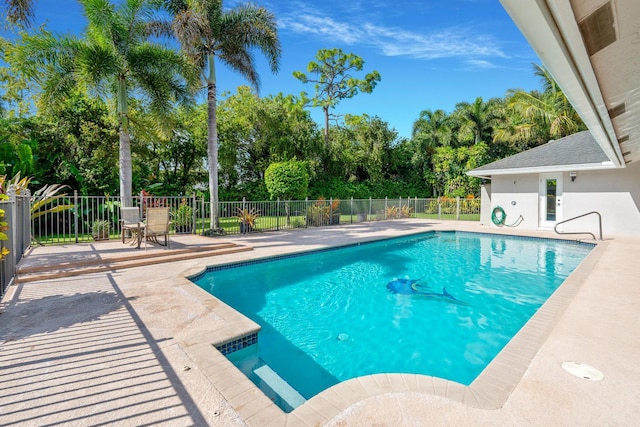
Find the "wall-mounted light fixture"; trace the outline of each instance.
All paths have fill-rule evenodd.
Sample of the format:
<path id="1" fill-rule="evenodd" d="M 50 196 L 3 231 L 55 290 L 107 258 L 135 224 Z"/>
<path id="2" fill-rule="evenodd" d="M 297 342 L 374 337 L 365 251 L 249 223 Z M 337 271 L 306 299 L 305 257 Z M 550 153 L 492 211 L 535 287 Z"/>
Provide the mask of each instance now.
<path id="1" fill-rule="evenodd" d="M 577 176 L 577 172 L 573 171 L 569 173 L 571 181 L 572 182 L 574 182 L 575 181 Z"/>

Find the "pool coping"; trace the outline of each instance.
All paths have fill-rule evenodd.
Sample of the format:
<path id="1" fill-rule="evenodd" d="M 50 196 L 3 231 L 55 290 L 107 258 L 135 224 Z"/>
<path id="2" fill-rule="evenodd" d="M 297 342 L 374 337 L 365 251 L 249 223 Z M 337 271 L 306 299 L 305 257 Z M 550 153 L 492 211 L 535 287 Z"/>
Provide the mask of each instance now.
<path id="1" fill-rule="evenodd" d="M 187 279 L 196 276 L 207 269 L 199 267 L 186 272 L 179 285 L 185 291 L 197 298 L 225 321 L 227 326 L 217 331 L 195 337 L 180 343 L 184 350 L 248 426 L 284 426 L 294 422 L 303 425 L 315 425 L 327 422 L 351 406 L 365 399 L 389 393 L 418 393 L 436 396 L 476 408 L 494 410 L 502 407 L 523 377 L 532 361 L 608 246 L 607 242 L 594 242 L 594 247 L 581 263 L 469 386 L 432 376 L 412 374 L 379 374 L 360 377 L 341 382 L 315 395 L 290 413 L 285 413 L 224 356 L 216 347 L 240 337 L 259 331 L 258 325 Z M 539 239 L 564 240 L 551 237 L 525 235 L 500 231 L 479 234 L 504 235 Z M 475 232 L 451 228 L 433 230 L 437 232 Z M 309 249 L 286 254 L 305 254 L 315 250 Z M 370 242 L 385 239 L 378 237 L 359 241 Z M 255 259 L 268 259 L 274 256 L 266 256 Z"/>

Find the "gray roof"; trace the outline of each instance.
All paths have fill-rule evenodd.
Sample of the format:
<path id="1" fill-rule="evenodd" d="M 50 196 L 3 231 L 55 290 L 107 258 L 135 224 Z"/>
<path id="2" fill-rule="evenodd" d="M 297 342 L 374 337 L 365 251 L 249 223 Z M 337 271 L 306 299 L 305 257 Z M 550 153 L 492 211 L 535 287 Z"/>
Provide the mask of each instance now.
<path id="1" fill-rule="evenodd" d="M 583 131 L 545 144 L 469 171 L 470 175 L 483 175 L 483 172 L 494 172 L 498 171 L 518 173 L 517 169 L 528 169 L 532 168 L 543 169 L 547 167 L 555 169 L 561 166 L 586 165 L 602 166 L 604 163 L 609 164 L 610 160 L 604 153 L 599 145 L 589 131 Z"/>

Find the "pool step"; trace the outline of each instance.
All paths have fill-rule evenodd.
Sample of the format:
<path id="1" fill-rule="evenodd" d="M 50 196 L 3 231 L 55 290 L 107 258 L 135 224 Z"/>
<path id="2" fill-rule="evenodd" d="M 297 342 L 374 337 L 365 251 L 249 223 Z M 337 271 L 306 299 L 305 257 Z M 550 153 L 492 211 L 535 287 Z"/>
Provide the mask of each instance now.
<path id="1" fill-rule="evenodd" d="M 51 265 L 29 266 L 22 267 L 17 269 L 16 283 L 21 283 L 69 277 L 93 273 L 104 272 L 157 264 L 236 253 L 253 250 L 253 248 L 230 243 L 194 247 L 182 249 L 167 249 L 151 252 L 140 250 L 126 255 L 112 256 L 105 259 L 96 259 L 72 261 Z"/>
<path id="2" fill-rule="evenodd" d="M 292 408 L 296 408 L 304 403 L 307 400 L 301 395 L 283 379 L 274 371 L 266 364 L 254 369 L 254 373 L 267 385 Z"/>

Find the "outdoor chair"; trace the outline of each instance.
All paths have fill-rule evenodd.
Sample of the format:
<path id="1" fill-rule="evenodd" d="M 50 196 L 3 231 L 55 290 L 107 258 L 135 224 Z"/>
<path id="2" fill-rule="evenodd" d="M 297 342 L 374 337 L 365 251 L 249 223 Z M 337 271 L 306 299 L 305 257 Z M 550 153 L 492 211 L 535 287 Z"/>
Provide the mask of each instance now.
<path id="1" fill-rule="evenodd" d="M 143 226 L 140 220 L 140 210 L 136 207 L 122 207 L 120 210 L 121 236 L 122 243 L 125 244 L 125 236 L 128 235 L 133 238 L 137 239 L 138 247 L 140 247 L 141 235 L 141 230 Z"/>
<path id="2" fill-rule="evenodd" d="M 158 237 L 164 236 L 164 246 L 169 247 L 169 240 L 168 236 L 170 223 L 169 218 L 169 207 L 161 207 L 159 208 L 148 208 L 146 212 L 146 220 L 143 231 L 143 235 L 145 242 L 145 251 L 146 249 L 146 241 L 151 241 L 163 245 L 158 241 Z"/>

